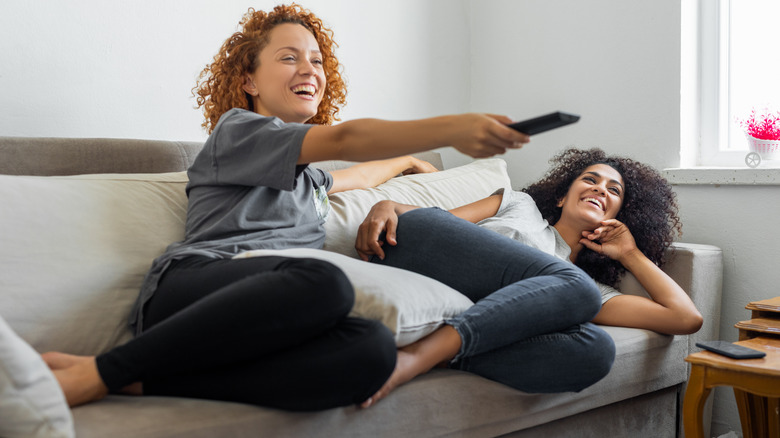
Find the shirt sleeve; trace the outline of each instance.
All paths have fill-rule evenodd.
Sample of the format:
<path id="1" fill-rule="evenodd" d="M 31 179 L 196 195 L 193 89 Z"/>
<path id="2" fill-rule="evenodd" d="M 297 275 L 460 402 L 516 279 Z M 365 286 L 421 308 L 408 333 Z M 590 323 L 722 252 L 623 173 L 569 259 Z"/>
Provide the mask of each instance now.
<path id="1" fill-rule="evenodd" d="M 275 117 L 266 117 L 247 110 L 233 109 L 224 114 L 189 171 L 191 186 L 200 185 L 228 185 L 263 186 L 289 191 L 293 189 L 298 172 L 296 166 L 304 137 L 312 125 L 293 123 L 286 123 Z"/>
<path id="2" fill-rule="evenodd" d="M 612 298 L 623 294 L 613 287 L 607 285 L 599 282 L 595 282 L 599 288 L 601 292 L 602 298 L 602 305 Z"/>
<path id="3" fill-rule="evenodd" d="M 310 166 L 306 169 L 310 174 L 313 180 L 317 187 L 324 186 L 327 193 L 332 187 L 333 183 L 333 178 L 331 174 L 318 168 L 314 168 Z"/>
<path id="4" fill-rule="evenodd" d="M 527 193 L 511 190 L 498 189 L 492 195 L 501 194 L 502 198 L 499 208 L 495 215 L 484 219 L 477 224 L 492 229 L 502 234 L 521 241 L 526 240 L 517 236 L 522 234 L 537 233 L 546 228 L 548 224 L 542 217 L 533 199 Z"/>

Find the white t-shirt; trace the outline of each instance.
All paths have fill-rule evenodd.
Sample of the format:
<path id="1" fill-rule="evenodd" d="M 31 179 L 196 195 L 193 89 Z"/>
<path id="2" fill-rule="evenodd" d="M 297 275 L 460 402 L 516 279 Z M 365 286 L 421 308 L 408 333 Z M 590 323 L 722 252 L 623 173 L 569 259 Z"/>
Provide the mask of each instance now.
<path id="1" fill-rule="evenodd" d="M 493 216 L 480 221 L 477 225 L 491 230 L 549 254 L 553 255 L 562 260 L 570 261 L 571 249 L 556 229 L 543 218 L 534 201 L 527 193 L 512 190 L 506 191 L 501 189 L 494 194 L 503 194 L 501 204 L 497 213 Z M 621 293 L 613 287 L 597 282 L 602 294 L 602 304 Z"/>

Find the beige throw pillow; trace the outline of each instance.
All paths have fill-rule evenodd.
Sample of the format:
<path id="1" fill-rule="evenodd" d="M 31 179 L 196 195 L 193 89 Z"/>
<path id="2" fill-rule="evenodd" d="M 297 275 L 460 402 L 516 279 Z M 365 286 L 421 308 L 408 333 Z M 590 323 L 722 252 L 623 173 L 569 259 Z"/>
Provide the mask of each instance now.
<path id="1" fill-rule="evenodd" d="M 75 354 L 96 355 L 130 339 L 131 333 L 127 325 L 128 313 L 138 294 L 142 280 L 152 261 L 172 242 L 183 239 L 187 201 L 184 191 L 187 180 L 185 172 L 161 174 L 93 175 L 62 177 L 0 176 L 0 308 L 9 325 L 39 352 L 57 350 Z"/>
<path id="2" fill-rule="evenodd" d="M 473 202 L 489 196 L 499 188 L 510 188 L 510 182 L 506 168 L 506 162 L 500 159 L 493 158 L 480 160 L 455 168 L 433 173 L 411 175 L 394 178 L 374 188 L 335 193 L 329 196 L 332 210 L 325 225 L 326 235 L 324 249 L 357 258 L 358 254 L 354 248 L 357 229 L 373 205 L 380 201 L 389 199 L 397 202 L 425 207 L 440 207 L 447 210 Z"/>

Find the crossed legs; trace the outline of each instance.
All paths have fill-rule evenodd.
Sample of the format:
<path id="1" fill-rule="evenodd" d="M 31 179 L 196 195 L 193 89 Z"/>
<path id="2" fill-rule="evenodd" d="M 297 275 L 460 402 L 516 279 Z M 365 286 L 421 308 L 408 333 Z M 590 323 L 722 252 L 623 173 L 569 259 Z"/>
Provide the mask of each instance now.
<path id="1" fill-rule="evenodd" d="M 330 264 L 321 260 L 267 257 L 233 260 L 216 260 L 192 257 L 179 262 L 168 270 L 146 310 L 147 330 L 135 339 L 92 360 L 53 353 L 44 356 L 60 381 L 70 403 L 74 405 L 97 399 L 109 392 L 137 390 L 141 382 L 144 394 L 166 395 L 236 401 L 293 410 L 315 410 L 364 402 L 382 386 L 394 368 L 396 356 L 392 334 L 378 322 L 347 317 L 354 299 L 351 285 L 342 272 Z M 101 380 L 95 385 L 95 370 Z"/>
<path id="2" fill-rule="evenodd" d="M 589 322 L 599 310 L 601 302 L 598 287 L 586 274 L 570 263 L 463 220 L 436 208 L 415 209 L 400 216 L 397 231 L 397 246 L 384 248 L 384 261 L 374 257 L 371 261 L 413 271 L 441 281 L 469 297 L 476 305 L 446 323 L 439 331 L 399 351 L 398 366 L 394 374 L 374 398 L 381 398 L 396 386 L 444 361 L 451 367 L 469 371 L 527 392 L 550 392 L 579 391 L 601 379 L 608 373 L 614 359 L 614 345 L 608 334 Z"/>

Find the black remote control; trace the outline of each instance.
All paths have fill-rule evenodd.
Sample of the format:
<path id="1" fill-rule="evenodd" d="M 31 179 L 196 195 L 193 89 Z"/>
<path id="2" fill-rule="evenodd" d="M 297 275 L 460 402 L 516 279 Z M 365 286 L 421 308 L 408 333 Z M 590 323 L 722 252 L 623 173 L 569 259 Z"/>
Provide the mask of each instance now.
<path id="1" fill-rule="evenodd" d="M 742 359 L 759 358 L 764 357 L 767 353 L 725 341 L 704 341 L 702 342 L 697 342 L 696 345 L 697 346 L 716 353 L 735 359 Z"/>
<path id="2" fill-rule="evenodd" d="M 510 127 L 518 131 L 528 135 L 533 135 L 547 131 L 556 128 L 577 122 L 581 117 L 578 115 L 561 112 L 560 111 L 507 125 Z"/>

